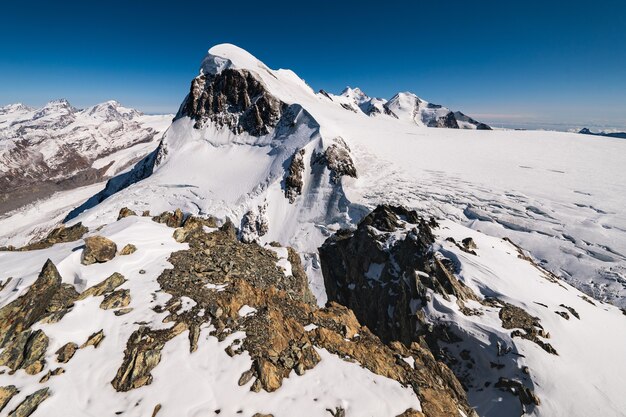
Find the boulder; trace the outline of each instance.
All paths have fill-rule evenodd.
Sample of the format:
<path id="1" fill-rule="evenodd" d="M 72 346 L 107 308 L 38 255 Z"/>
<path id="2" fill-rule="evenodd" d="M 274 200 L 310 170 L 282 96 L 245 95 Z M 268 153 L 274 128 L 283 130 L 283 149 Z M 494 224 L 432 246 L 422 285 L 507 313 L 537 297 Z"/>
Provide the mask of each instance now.
<path id="1" fill-rule="evenodd" d="M 117 247 L 115 243 L 109 239 L 102 236 L 96 236 L 98 235 L 84 238 L 85 243 L 85 247 L 82 254 L 81 261 L 82 265 L 88 265 L 96 263 L 104 263 L 114 258 L 117 252 Z"/>

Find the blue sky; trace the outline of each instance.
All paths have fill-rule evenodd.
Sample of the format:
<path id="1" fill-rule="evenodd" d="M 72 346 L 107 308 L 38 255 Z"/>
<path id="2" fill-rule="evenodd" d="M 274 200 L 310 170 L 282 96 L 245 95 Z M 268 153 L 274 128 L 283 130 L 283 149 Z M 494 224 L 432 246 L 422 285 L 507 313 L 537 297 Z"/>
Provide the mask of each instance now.
<path id="1" fill-rule="evenodd" d="M 0 105 L 17 101 L 36 106 L 63 96 L 79 108 L 112 98 L 147 112 L 175 112 L 208 47 L 225 41 L 241 46 L 274 68 L 291 68 L 314 88 L 337 92 L 347 85 L 361 87 L 367 94 L 388 98 L 398 91 L 411 91 L 428 100 L 461 110 L 495 124 L 563 128 L 587 125 L 594 127 L 626 128 L 626 0 L 575 1 L 490 1 L 398 1 L 234 2 L 135 1 L 80 2 L 58 1 L 5 2 L 0 19 Z"/>

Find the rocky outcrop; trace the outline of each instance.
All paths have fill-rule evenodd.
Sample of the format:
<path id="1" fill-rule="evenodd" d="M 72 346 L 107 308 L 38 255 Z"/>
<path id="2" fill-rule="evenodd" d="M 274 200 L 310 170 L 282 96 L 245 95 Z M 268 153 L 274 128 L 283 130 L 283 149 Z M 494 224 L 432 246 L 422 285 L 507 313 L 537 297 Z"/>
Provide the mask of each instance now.
<path id="1" fill-rule="evenodd" d="M 120 289 L 112 292 L 106 295 L 100 305 L 100 308 L 107 310 L 108 309 L 115 309 L 125 307 L 129 305 L 131 300 L 130 294 L 130 290 L 126 289 Z"/>
<path id="2" fill-rule="evenodd" d="M 187 116 L 196 121 L 195 127 L 200 128 L 210 121 L 214 123 L 219 127 L 226 127 L 236 134 L 247 133 L 253 136 L 260 136 L 268 134 L 277 124 L 287 105 L 276 98 L 268 91 L 262 81 L 249 70 L 227 68 L 217 74 L 201 74 L 192 81 L 189 93 L 176 118 Z"/>
<path id="3" fill-rule="evenodd" d="M 305 168 L 304 161 L 305 149 L 301 149 L 295 153 L 294 153 L 285 178 L 285 195 L 290 203 L 294 203 L 297 197 L 301 194 L 304 183 L 303 180 L 303 176 Z"/>
<path id="4" fill-rule="evenodd" d="M 240 233 L 242 241 L 246 243 L 256 242 L 260 237 L 264 236 L 269 230 L 269 220 L 267 216 L 267 204 L 257 206 L 257 209 L 248 211 L 242 218 L 241 223 Z"/>
<path id="5" fill-rule="evenodd" d="M 48 344 L 48 338 L 43 331 L 39 330 L 33 331 L 27 330 L 20 333 L 13 339 L 5 345 L 0 356 L 0 366 L 6 366 L 11 369 L 11 373 L 23 368 L 29 374 L 33 375 L 38 373 L 45 367 L 45 355 Z"/>
<path id="6" fill-rule="evenodd" d="M 36 281 L 31 285 L 26 293 L 0 309 L 0 347 L 4 347 L 15 339 L 23 332 L 28 332 L 31 326 L 40 320 L 57 321 L 71 308 L 78 295 L 73 286 L 61 283 L 61 277 L 53 263 L 49 259 L 45 264 Z M 25 337 L 29 337 L 30 333 L 27 333 Z"/>
<path id="7" fill-rule="evenodd" d="M 459 126 L 453 112 L 449 112 L 442 117 L 438 117 L 430 121 L 428 125 L 430 127 L 447 128 L 451 128 L 458 129 Z"/>
<path id="8" fill-rule="evenodd" d="M 123 275 L 116 272 L 98 284 L 88 288 L 79 295 L 78 299 L 84 299 L 90 296 L 100 296 L 111 292 L 124 283 L 126 280 Z"/>
<path id="9" fill-rule="evenodd" d="M 350 154 L 350 149 L 342 138 L 338 137 L 334 141 L 321 155 L 318 155 L 315 162 L 326 166 L 331 171 L 331 181 L 334 183 L 338 183 L 343 176 L 347 176 L 355 178 L 357 177 L 357 172 L 354 163 Z"/>
<path id="10" fill-rule="evenodd" d="M 38 406 L 50 396 L 49 388 L 43 388 L 29 395 L 13 410 L 8 414 L 8 417 L 27 417 L 31 415 L 38 407 Z"/>
<path id="11" fill-rule="evenodd" d="M 72 242 L 80 239 L 88 232 L 88 228 L 84 226 L 80 222 L 68 227 L 62 225 L 54 229 L 44 238 L 38 241 L 29 244 L 16 250 L 23 251 L 38 250 L 48 248 L 58 243 Z"/>
<path id="12" fill-rule="evenodd" d="M 152 218 L 152 220 L 158 223 L 164 224 L 170 227 L 174 227 L 174 228 L 182 226 L 184 221 L 184 213 L 179 209 L 177 209 L 173 212 L 164 212 L 159 215 Z"/>
<path id="13" fill-rule="evenodd" d="M 474 295 L 446 269 L 445 262 L 434 255 L 431 247 L 435 240 L 430 227 L 436 225 L 419 217 L 416 212 L 399 207 L 383 205 L 378 207 L 361 221 L 355 231 L 341 231 L 329 238 L 319 250 L 325 285 L 329 299 L 347 306 L 353 310 L 359 319 L 385 342 L 397 340 L 408 346 L 426 332 L 427 326 L 414 311 L 411 301 L 415 299 L 426 303 L 428 288 L 448 297 L 454 294 L 459 300 L 472 299 Z M 396 232 L 404 230 L 405 238 L 396 240 Z"/>
<path id="14" fill-rule="evenodd" d="M 0 387 L 0 412 L 4 409 L 9 402 L 19 391 L 14 385 L 10 385 L 8 386 L 4 386 Z"/>
<path id="15" fill-rule="evenodd" d="M 79 348 L 77 344 L 72 342 L 68 342 L 68 343 L 64 345 L 55 352 L 57 355 L 57 362 L 62 363 L 67 363 L 73 357 L 75 353 Z"/>
<path id="16" fill-rule="evenodd" d="M 117 247 L 115 243 L 109 239 L 102 236 L 91 236 L 84 239 L 85 243 L 85 247 L 82 253 L 81 262 L 84 265 L 90 265 L 96 263 L 104 263 L 114 258 L 117 252 Z"/>
<path id="17" fill-rule="evenodd" d="M 174 325 L 166 329 L 153 329 L 142 325 L 128 340 L 124 357 L 112 384 L 117 391 L 127 391 L 152 383 L 152 370 L 161 362 L 161 350 L 174 337 L 188 330 L 190 352 L 196 351 L 199 341 L 200 327 L 211 322 L 211 335 L 221 340 L 236 332 L 245 332 L 246 337 L 232 342 L 225 350 L 230 357 L 246 352 L 252 360 L 252 366 L 239 377 L 238 385 L 247 385 L 253 391 L 273 391 L 280 388 L 285 378 L 296 378 L 316 366 L 321 359 L 315 348 L 323 348 L 341 357 L 358 362 L 370 371 L 412 387 L 421 401 L 424 416 L 435 417 L 458 415 L 459 409 L 468 415 L 474 415 L 465 399 L 465 394 L 452 373 L 418 343 L 408 347 L 398 344 L 386 345 L 358 321 L 352 311 L 333 302 L 323 309 L 318 308 L 308 288 L 306 275 L 302 269 L 296 252 L 288 249 L 292 275 L 288 277 L 277 264 L 278 259 L 274 251 L 263 248 L 254 243 L 246 244 L 239 241 L 233 223 L 227 222 L 219 230 L 183 225 L 179 238 L 189 245 L 189 249 L 173 253 L 168 260 L 174 268 L 164 270 L 158 279 L 161 290 L 172 296 L 165 304 L 154 307 L 157 313 L 169 313 L 163 321 Z M 180 310 L 182 298 L 194 300 L 190 309 Z M 413 357 L 416 365 L 412 367 L 400 357 Z M 203 223 L 190 217 L 185 222 L 190 225 Z"/>

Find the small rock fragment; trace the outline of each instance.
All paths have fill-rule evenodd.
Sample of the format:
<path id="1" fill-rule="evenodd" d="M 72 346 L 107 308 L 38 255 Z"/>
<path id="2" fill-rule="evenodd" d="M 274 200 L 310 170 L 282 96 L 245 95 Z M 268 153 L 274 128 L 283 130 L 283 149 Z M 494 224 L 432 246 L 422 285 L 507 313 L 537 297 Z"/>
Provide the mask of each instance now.
<path id="1" fill-rule="evenodd" d="M 128 244 L 124 246 L 120 252 L 120 255 L 125 256 L 125 255 L 129 255 L 133 253 L 137 250 L 137 247 L 135 245 L 131 244 Z"/>
<path id="2" fill-rule="evenodd" d="M 88 337 L 87 341 L 80 346 L 80 349 L 84 348 L 88 346 L 94 346 L 94 348 L 97 348 L 104 338 L 103 330 L 97 331 L 99 332 L 94 333 Z"/>

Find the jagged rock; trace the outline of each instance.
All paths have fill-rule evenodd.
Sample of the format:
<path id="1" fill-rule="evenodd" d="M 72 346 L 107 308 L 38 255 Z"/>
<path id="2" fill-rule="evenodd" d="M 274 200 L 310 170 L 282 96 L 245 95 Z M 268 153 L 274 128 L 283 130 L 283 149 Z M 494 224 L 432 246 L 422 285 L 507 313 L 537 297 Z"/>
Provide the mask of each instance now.
<path id="1" fill-rule="evenodd" d="M 104 335 L 103 330 L 98 331 L 98 332 L 91 334 L 88 338 L 85 343 L 84 343 L 80 346 L 80 350 L 88 346 L 93 346 L 94 348 L 98 348 L 99 344 L 101 343 L 105 336 Z"/>
<path id="2" fill-rule="evenodd" d="M 88 232 L 88 228 L 84 226 L 80 222 L 68 228 L 62 225 L 54 229 L 43 239 L 19 249 L 19 250 L 24 251 L 36 250 L 48 248 L 55 244 L 75 241 L 80 239 Z"/>
<path id="3" fill-rule="evenodd" d="M 109 309 L 115 309 L 125 307 L 129 305 L 131 300 L 130 295 L 130 290 L 126 289 L 120 289 L 107 294 L 104 298 L 99 307 L 106 310 Z"/>
<path id="4" fill-rule="evenodd" d="M 18 335 L 29 328 L 35 323 L 50 315 L 62 316 L 73 303 L 76 298 L 77 293 L 61 283 L 61 277 L 52 261 L 47 260 L 36 281 L 31 285 L 26 293 L 0 309 L 0 348 L 4 346 Z"/>
<path id="5" fill-rule="evenodd" d="M 525 339 L 533 341 L 549 353 L 554 354 L 558 354 L 556 350 L 549 344 L 539 339 L 540 336 L 546 338 L 550 336 L 544 330 L 538 318 L 530 315 L 523 309 L 517 306 L 507 303 L 500 302 L 504 306 L 500 309 L 499 316 L 502 322 L 502 327 L 506 329 L 521 329 L 525 331 L 514 330 L 511 335 L 513 337 L 519 336 Z"/>
<path id="6" fill-rule="evenodd" d="M 241 238 L 243 242 L 248 243 L 256 242 L 259 238 L 267 233 L 269 229 L 269 221 L 267 217 L 267 205 L 265 204 L 258 207 L 256 211 L 248 211 L 243 217 L 241 223 Z"/>
<path id="7" fill-rule="evenodd" d="M 529 388 L 524 386 L 520 381 L 513 380 L 501 377 L 495 385 L 499 389 L 510 392 L 515 395 L 518 396 L 520 401 L 523 406 L 532 404 L 536 405 L 540 405 L 540 399 L 535 395 L 533 390 Z"/>
<path id="8" fill-rule="evenodd" d="M 14 385 L 10 385 L 8 386 L 4 386 L 0 387 L 0 412 L 4 409 L 9 402 L 19 391 Z"/>
<path id="9" fill-rule="evenodd" d="M 53 370 L 49 370 L 39 381 L 40 383 L 44 383 L 48 381 L 52 376 L 57 376 L 62 374 L 66 372 L 65 371 L 62 367 L 58 367 Z"/>
<path id="10" fill-rule="evenodd" d="M 418 316 L 412 313 L 411 300 L 416 298 L 426 302 L 427 289 L 431 289 L 449 299 L 453 295 L 460 301 L 477 298 L 472 291 L 455 278 L 440 259 L 433 254 L 431 248 L 434 238 L 429 224 L 418 216 L 416 212 L 399 207 L 383 205 L 378 207 L 361 221 L 355 231 L 340 231 L 329 238 L 319 250 L 323 275 L 329 299 L 350 307 L 359 319 L 384 341 L 399 340 L 408 345 L 427 331 Z M 405 239 L 396 239 L 395 233 L 404 229 Z"/>
<path id="11" fill-rule="evenodd" d="M 134 309 L 132 308 L 121 308 L 121 309 L 114 311 L 114 314 L 117 316 L 121 316 L 129 313 Z"/>
<path id="12" fill-rule="evenodd" d="M 152 218 L 152 220 L 158 223 L 166 224 L 168 227 L 177 228 L 183 226 L 184 217 L 184 213 L 179 209 L 177 209 L 173 212 L 164 212 L 159 215 Z"/>
<path id="13" fill-rule="evenodd" d="M 124 276 L 116 272 L 101 282 L 87 289 L 81 293 L 78 299 L 82 300 L 90 296 L 100 296 L 111 292 L 121 285 L 127 281 Z"/>
<path id="14" fill-rule="evenodd" d="M 573 308 L 563 304 L 560 304 L 560 307 L 562 307 L 566 309 L 575 317 L 580 320 L 580 317 L 577 311 Z"/>
<path id="15" fill-rule="evenodd" d="M 477 247 L 474 241 L 471 237 L 469 237 L 462 240 L 462 244 L 465 249 L 470 250 L 477 249 Z"/>
<path id="16" fill-rule="evenodd" d="M 287 105 L 276 98 L 268 91 L 262 81 L 252 73 L 246 70 L 229 68 L 222 71 L 218 74 L 201 74 L 192 81 L 190 91 L 176 118 L 188 116 L 196 121 L 194 127 L 200 128 L 210 121 L 214 123 L 219 127 L 225 126 L 236 134 L 245 132 L 253 136 L 267 135 L 277 124 Z"/>
<path id="17" fill-rule="evenodd" d="M 104 263 L 114 258 L 117 252 L 117 247 L 115 243 L 109 239 L 102 236 L 92 236 L 84 239 L 85 243 L 85 247 L 82 254 L 81 263 L 85 265 L 89 265 L 95 263 Z"/>
<path id="18" fill-rule="evenodd" d="M 66 363 L 73 357 L 75 353 L 78 348 L 77 344 L 72 342 L 68 342 L 56 351 L 57 357 L 57 361 L 60 363 Z"/>
<path id="19" fill-rule="evenodd" d="M 137 215 L 136 212 L 126 207 L 123 207 L 120 211 L 117 220 L 119 220 L 123 218 L 131 216 L 135 216 Z"/>
<path id="20" fill-rule="evenodd" d="M 39 373 L 45 365 L 45 355 L 48 344 L 48 338 L 42 330 L 37 330 L 33 332 L 28 330 L 19 334 L 10 342 L 5 345 L 0 357 L 0 366 L 7 366 L 14 372 L 18 369 L 24 369 L 28 374 L 33 375 Z"/>
<path id="21" fill-rule="evenodd" d="M 8 414 L 8 417 L 28 417 L 37 409 L 40 404 L 50 396 L 49 392 L 49 388 L 43 388 L 26 397 L 15 409 Z"/>
<path id="22" fill-rule="evenodd" d="M 157 404 L 154 409 L 151 417 L 156 417 L 157 413 L 158 414 L 162 407 L 161 404 Z"/>
<path id="23" fill-rule="evenodd" d="M 303 175 L 305 167 L 304 162 L 305 149 L 301 149 L 293 155 L 285 181 L 285 195 L 290 203 L 294 203 L 297 196 L 301 194 L 303 186 Z"/>
<path id="24" fill-rule="evenodd" d="M 238 242 L 233 224 L 228 222 L 218 230 L 208 232 L 198 227 L 185 235 L 185 241 L 190 248 L 173 253 L 168 260 L 173 267 L 163 271 L 157 280 L 163 291 L 172 297 L 158 312 L 170 311 L 170 315 L 163 322 L 173 322 L 182 329 L 189 329 L 190 351 L 197 347 L 199 327 L 210 321 L 214 329 L 210 334 L 222 341 L 233 332 L 244 331 L 247 337 L 225 348 L 229 355 L 236 355 L 246 352 L 252 358 L 252 367 L 240 376 L 239 385 L 249 385 L 252 391 L 273 391 L 282 385 L 284 378 L 300 376 L 317 365 L 320 359 L 315 347 L 324 349 L 348 360 L 357 361 L 372 372 L 399 381 L 402 385 L 412 386 L 424 406 L 424 414 L 430 417 L 441 417 L 455 414 L 460 409 L 469 416 L 476 416 L 467 404 L 464 392 L 458 381 L 446 366 L 436 361 L 429 351 L 416 345 L 409 350 L 401 345 L 386 346 L 365 327 L 361 326 L 353 313 L 344 307 L 331 302 L 327 308 L 318 310 L 308 289 L 306 276 L 299 263 L 294 261 L 299 255 L 291 250 L 289 256 L 294 276 L 287 277 L 276 265 L 277 258 L 274 252 L 254 244 Z M 159 363 L 161 349 L 177 332 L 140 328 L 128 341 L 124 360 L 113 382 L 115 389 L 125 391 L 147 384 L 151 381 L 150 371 Z M 190 309 L 179 313 L 182 297 L 191 298 L 196 304 Z M 398 359 L 399 355 L 415 357 L 415 369 Z M 255 313 L 240 316 L 238 312 L 244 305 L 255 309 Z M 313 330 L 304 330 L 310 323 L 316 326 Z"/>
<path id="25" fill-rule="evenodd" d="M 448 112 L 445 116 L 434 119 L 430 121 L 428 125 L 429 127 L 446 128 L 454 128 L 458 130 L 459 126 L 453 112 Z"/>
<path id="26" fill-rule="evenodd" d="M 137 250 L 137 247 L 135 245 L 131 244 L 128 244 L 124 246 L 120 252 L 120 255 L 124 256 L 125 255 L 129 255 L 133 253 Z"/>
<path id="27" fill-rule="evenodd" d="M 153 330 L 143 326 L 134 332 L 129 339 L 124 354 L 124 360 L 111 384 L 118 391 L 126 391 L 146 385 L 150 384 L 152 380 L 151 370 L 159 364 L 161 357 L 161 351 L 167 341 L 186 330 L 187 328 L 184 324 L 180 323 L 169 329 L 161 330 Z"/>
<path id="28" fill-rule="evenodd" d="M 322 155 L 317 158 L 316 162 L 326 165 L 331 172 L 331 181 L 334 183 L 338 183 L 342 176 L 348 176 L 356 178 L 357 174 L 353 161 L 350 155 L 350 149 L 342 138 L 336 138 L 334 144 L 330 145 Z"/>

